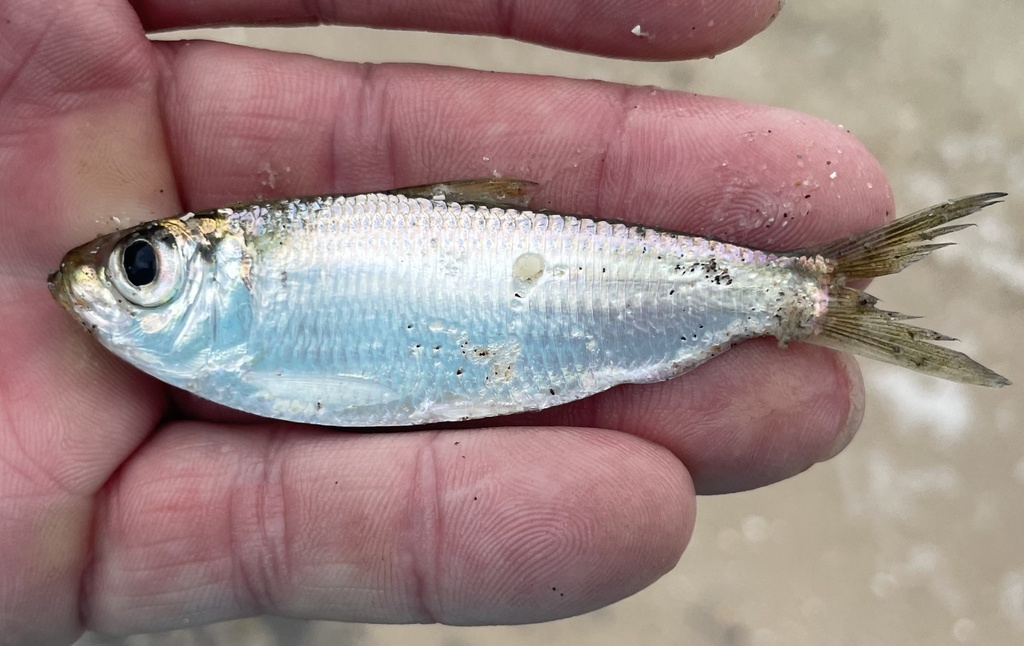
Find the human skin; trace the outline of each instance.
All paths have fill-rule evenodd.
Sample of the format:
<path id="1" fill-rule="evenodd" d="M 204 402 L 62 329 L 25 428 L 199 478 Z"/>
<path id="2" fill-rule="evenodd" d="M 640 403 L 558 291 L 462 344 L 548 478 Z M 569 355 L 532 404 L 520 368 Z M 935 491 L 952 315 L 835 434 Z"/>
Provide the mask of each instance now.
<path id="1" fill-rule="evenodd" d="M 162 630 L 261 613 L 364 622 L 524 623 L 570 616 L 602 607 L 644 588 L 674 566 L 692 533 L 697 493 L 722 493 L 762 486 L 796 474 L 842 450 L 859 424 L 864 391 L 854 362 L 825 348 L 748 341 L 671 383 L 621 387 L 566 407 L 514 418 L 390 433 L 353 433 L 254 419 L 173 391 L 113 358 L 52 301 L 45 282 L 65 251 L 115 227 L 254 197 L 362 191 L 501 173 L 539 181 L 538 205 L 560 211 L 626 219 L 773 249 L 794 248 L 882 224 L 892 214 L 892 198 L 878 163 L 845 131 L 820 119 L 772 108 L 649 88 L 407 65 L 358 65 L 210 43 L 150 43 L 144 30 L 218 23 L 305 23 L 314 20 L 495 34 L 606 55 L 664 59 L 709 55 L 737 45 L 765 27 L 778 11 L 778 0 L 562 2 L 520 0 L 424 1 L 176 0 L 0 0 L 0 517 L 0 644 L 71 643 L 85 630 L 126 633 Z M 752 225 L 751 213 L 779 211 L 798 204 L 785 228 Z M 631 35 L 635 14 L 648 17 L 652 38 Z"/>

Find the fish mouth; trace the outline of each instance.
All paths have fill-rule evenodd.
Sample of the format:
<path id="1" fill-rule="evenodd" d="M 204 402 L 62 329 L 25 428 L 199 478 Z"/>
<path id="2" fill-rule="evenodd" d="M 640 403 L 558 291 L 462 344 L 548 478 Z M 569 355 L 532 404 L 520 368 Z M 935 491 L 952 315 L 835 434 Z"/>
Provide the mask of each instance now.
<path id="1" fill-rule="evenodd" d="M 58 270 L 49 274 L 47 278 L 47 283 L 50 293 L 55 299 L 58 298 L 59 284 L 62 279 L 62 272 L 58 268 Z"/>
<path id="2" fill-rule="evenodd" d="M 112 305 L 109 298 L 104 298 L 104 294 L 97 281 L 97 271 L 94 266 L 82 264 L 77 256 L 69 254 L 57 270 L 47 276 L 47 284 L 52 297 L 68 312 L 80 320 L 86 319 L 105 304 Z"/>
<path id="3" fill-rule="evenodd" d="M 121 233 L 115 232 L 69 251 L 62 259 L 57 269 L 47 277 L 47 285 L 52 296 L 67 311 L 77 316 L 82 312 L 93 309 L 89 302 L 97 289 L 93 286 L 102 270 L 100 263 L 104 262 L 110 248 Z"/>
<path id="4" fill-rule="evenodd" d="M 66 276 L 62 267 L 47 276 L 47 284 L 52 297 L 67 311 L 72 314 L 75 314 L 75 309 L 71 301 L 71 295 L 69 287 L 66 282 Z"/>
<path id="5" fill-rule="evenodd" d="M 102 246 L 88 245 L 71 251 L 64 257 L 57 270 L 47 276 L 47 285 L 52 296 L 72 318 L 92 330 L 101 328 L 111 333 L 121 330 L 129 316 L 122 306 L 123 302 L 106 280 L 104 274 L 105 250 Z"/>

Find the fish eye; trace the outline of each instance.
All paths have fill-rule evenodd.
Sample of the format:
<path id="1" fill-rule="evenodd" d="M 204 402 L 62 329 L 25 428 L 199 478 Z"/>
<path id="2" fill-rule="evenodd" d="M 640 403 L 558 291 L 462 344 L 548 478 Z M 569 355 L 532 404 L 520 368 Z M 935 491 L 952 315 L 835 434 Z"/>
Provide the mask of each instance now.
<path id="1" fill-rule="evenodd" d="M 182 284 L 183 262 L 174 235 L 162 228 L 153 228 L 128 237 L 115 247 L 108 262 L 108 274 L 115 289 L 130 302 L 141 307 L 156 307 L 170 301 L 178 292 Z"/>
<path id="2" fill-rule="evenodd" d="M 128 281 L 137 288 L 141 288 L 152 283 L 156 278 L 158 268 L 156 252 L 150 242 L 140 239 L 134 241 L 126 247 L 121 257 L 123 270 Z"/>

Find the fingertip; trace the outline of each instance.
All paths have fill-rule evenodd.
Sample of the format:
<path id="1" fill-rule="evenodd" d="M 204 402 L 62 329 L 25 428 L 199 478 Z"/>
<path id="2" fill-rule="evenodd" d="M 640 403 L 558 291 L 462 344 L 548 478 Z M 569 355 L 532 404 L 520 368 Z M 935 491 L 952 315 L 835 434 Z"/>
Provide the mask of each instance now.
<path id="1" fill-rule="evenodd" d="M 442 458 L 440 490 L 446 492 L 440 504 L 445 521 L 445 558 L 438 571 L 439 621 L 462 625 L 503 624 L 545 621 L 584 613 L 615 602 L 645 588 L 675 566 L 692 533 L 695 519 L 694 489 L 688 474 L 667 450 L 634 437 L 607 431 L 554 428 L 545 430 L 491 429 L 484 435 L 442 434 L 439 443 L 451 442 L 451 455 L 477 454 L 476 466 L 456 458 L 449 469 Z M 488 451 L 505 465 L 481 463 L 479 452 L 490 443 Z M 549 448 L 555 440 L 565 448 L 556 454 Z M 500 490 L 487 488 L 487 482 L 504 482 Z M 467 488 L 456 483 L 477 483 Z M 466 443 L 456 447 L 459 436 Z"/>
<path id="2" fill-rule="evenodd" d="M 837 364 L 833 350 L 797 342 L 780 349 L 774 339 L 756 339 L 744 342 L 676 380 L 663 383 L 616 389 L 600 397 L 593 422 L 633 433 L 668 447 L 693 477 L 697 494 L 728 493 L 756 488 L 800 474 L 830 453 L 842 433 L 856 422 L 856 408 L 851 405 L 851 394 L 858 386 L 851 374 Z M 612 417 L 606 412 L 618 410 Z"/>
<path id="3" fill-rule="evenodd" d="M 644 221 L 674 230 L 713 237 L 768 250 L 783 250 L 834 240 L 888 221 L 893 213 L 892 194 L 880 163 L 854 135 L 840 125 L 782 108 L 760 106 L 714 97 L 689 96 L 647 89 L 630 92 L 619 104 L 627 119 L 607 124 L 622 131 L 613 139 L 600 167 L 600 194 L 561 191 L 568 203 L 553 208 L 616 217 L 622 213 L 643 213 Z"/>
<path id="4" fill-rule="evenodd" d="M 361 2 L 330 0 L 313 3 L 290 0 L 264 0 L 256 12 L 251 4 L 232 0 L 210 0 L 200 3 L 184 3 L 171 0 L 135 0 L 134 6 L 145 28 L 151 30 L 230 24 L 299 24 L 320 23 L 504 36 L 526 41 L 599 55 L 646 60 L 675 60 L 712 56 L 734 48 L 765 29 L 781 11 L 781 0 L 734 0 L 730 2 L 707 2 L 703 0 L 684 0 L 668 3 L 658 0 L 565 0 L 557 3 L 544 0 L 472 0 L 413 3 L 384 0 Z"/>
<path id="5" fill-rule="evenodd" d="M 857 360 L 850 354 L 838 352 L 833 352 L 836 370 L 841 382 L 845 379 L 846 389 L 849 394 L 849 406 L 844 425 L 839 429 L 831 448 L 820 461 L 824 462 L 833 458 L 841 452 L 851 443 L 862 423 L 865 409 L 866 398 L 863 377 Z"/>
<path id="6" fill-rule="evenodd" d="M 568 15 L 565 9 L 553 10 L 548 20 L 540 20 L 535 13 L 532 19 L 522 21 L 521 30 L 516 37 L 608 56 L 653 60 L 677 60 L 712 57 L 737 47 L 766 29 L 780 13 L 783 3 L 779 0 L 744 0 L 710 3 L 699 0 L 685 0 L 675 3 L 667 3 L 656 0 L 640 0 L 633 2 L 584 3 L 588 22 L 573 20 L 566 24 L 558 19 Z"/>
<path id="7" fill-rule="evenodd" d="M 690 27 L 691 36 L 703 28 L 703 36 L 694 44 L 700 46 L 686 52 L 686 58 L 711 57 L 730 50 L 741 45 L 769 27 L 782 11 L 784 0 L 747 0 L 738 2 L 710 3 L 701 2 L 696 11 L 692 11 L 692 17 Z"/>

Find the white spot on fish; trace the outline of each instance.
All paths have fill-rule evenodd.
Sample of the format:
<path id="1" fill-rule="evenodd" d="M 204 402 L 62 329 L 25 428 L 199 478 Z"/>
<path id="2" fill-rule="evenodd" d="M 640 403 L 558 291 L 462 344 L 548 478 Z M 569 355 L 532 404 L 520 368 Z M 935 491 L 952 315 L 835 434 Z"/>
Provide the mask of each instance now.
<path id="1" fill-rule="evenodd" d="M 642 29 L 642 27 L 639 23 L 632 28 L 631 32 L 634 36 L 642 38 L 647 38 L 650 34 Z"/>
<path id="2" fill-rule="evenodd" d="M 513 264 L 513 277 L 517 280 L 529 283 L 533 283 L 540 279 L 544 271 L 545 263 L 543 256 L 536 253 L 525 253 L 518 256 Z"/>

